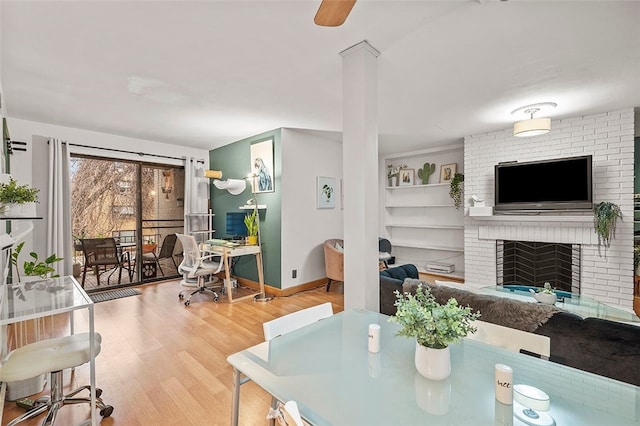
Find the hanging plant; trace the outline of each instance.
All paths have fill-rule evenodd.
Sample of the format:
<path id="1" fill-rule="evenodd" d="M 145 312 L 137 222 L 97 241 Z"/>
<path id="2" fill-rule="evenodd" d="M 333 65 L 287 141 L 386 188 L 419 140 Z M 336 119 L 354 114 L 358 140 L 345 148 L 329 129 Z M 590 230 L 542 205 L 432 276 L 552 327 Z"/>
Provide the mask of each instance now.
<path id="1" fill-rule="evenodd" d="M 462 182 L 464 182 L 464 175 L 461 173 L 455 173 L 450 182 L 450 187 L 449 196 L 453 199 L 456 209 L 459 209 L 462 199 L 462 193 L 463 187 Z"/>
<path id="2" fill-rule="evenodd" d="M 610 202 L 601 202 L 594 205 L 594 225 L 595 231 L 598 236 L 598 250 L 600 250 L 601 244 L 606 250 L 610 245 L 611 239 L 615 237 L 615 231 L 617 220 L 618 218 L 622 218 L 622 214 L 619 206 Z"/>

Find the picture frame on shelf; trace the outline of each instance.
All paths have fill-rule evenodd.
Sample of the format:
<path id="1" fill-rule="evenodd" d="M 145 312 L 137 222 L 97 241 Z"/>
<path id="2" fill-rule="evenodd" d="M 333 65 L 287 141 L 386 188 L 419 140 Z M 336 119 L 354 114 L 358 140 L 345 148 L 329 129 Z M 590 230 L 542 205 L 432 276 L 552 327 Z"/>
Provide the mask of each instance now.
<path id="1" fill-rule="evenodd" d="M 414 185 L 415 175 L 415 169 L 409 169 L 405 168 L 400 170 L 399 173 L 398 186 L 409 186 Z"/>
<path id="2" fill-rule="evenodd" d="M 440 172 L 440 178 L 439 182 L 442 183 L 448 183 L 450 182 L 457 171 L 457 163 L 449 163 L 451 164 L 447 164 L 441 165 Z"/>

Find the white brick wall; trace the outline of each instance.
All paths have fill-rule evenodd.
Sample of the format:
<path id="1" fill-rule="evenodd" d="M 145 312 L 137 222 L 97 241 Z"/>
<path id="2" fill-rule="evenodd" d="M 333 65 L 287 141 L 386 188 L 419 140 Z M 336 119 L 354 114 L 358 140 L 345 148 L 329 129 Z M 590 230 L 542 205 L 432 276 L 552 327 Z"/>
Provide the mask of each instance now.
<path id="1" fill-rule="evenodd" d="M 615 238 L 606 253 L 598 254 L 597 238 L 589 221 L 567 222 L 521 222 L 517 221 L 499 222 L 482 222 L 469 217 L 465 217 L 465 281 L 476 283 L 496 284 L 495 239 L 513 239 L 529 241 L 564 242 L 582 243 L 581 276 L 582 294 L 628 310 L 632 310 L 633 292 L 633 203 L 634 181 L 634 113 L 633 108 L 600 114 L 553 121 L 551 132 L 542 136 L 526 138 L 513 138 L 511 129 L 466 137 L 464 155 L 465 185 L 465 207 L 468 207 L 471 194 L 487 200 L 487 205 L 493 205 L 494 193 L 494 165 L 506 161 L 531 161 L 591 154 L 593 158 L 593 202 L 612 201 L 621 207 L 623 220 L 618 222 Z"/>

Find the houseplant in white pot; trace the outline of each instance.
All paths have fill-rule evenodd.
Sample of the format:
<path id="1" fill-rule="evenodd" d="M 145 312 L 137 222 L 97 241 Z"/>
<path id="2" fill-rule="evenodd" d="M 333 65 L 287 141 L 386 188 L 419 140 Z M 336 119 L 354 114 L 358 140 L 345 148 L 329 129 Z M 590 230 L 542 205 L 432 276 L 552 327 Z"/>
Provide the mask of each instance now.
<path id="1" fill-rule="evenodd" d="M 533 294 L 534 298 L 539 302 L 545 304 L 554 305 L 557 300 L 557 296 L 554 290 L 549 282 L 545 282 L 544 287 L 538 290 L 539 291 L 530 290 Z"/>
<path id="2" fill-rule="evenodd" d="M 426 378 L 432 380 L 445 380 L 449 375 L 451 370 L 449 344 L 456 342 L 469 333 L 475 333 L 478 329 L 472 325 L 472 321 L 480 317 L 480 313 L 473 313 L 471 308 L 458 305 L 456 299 L 451 297 L 445 305 L 440 305 L 431 294 L 428 288 L 420 284 L 417 288 L 415 294 L 396 292 L 396 303 L 397 311 L 395 315 L 390 317 L 389 321 L 397 323 L 402 327 L 395 336 L 404 336 L 416 339 L 416 345 L 415 362 L 417 371 Z"/>
<path id="3" fill-rule="evenodd" d="M 0 182 L 0 214 L 4 217 L 32 217 L 36 216 L 36 211 L 35 204 L 37 201 L 37 196 L 39 189 L 31 187 L 28 185 L 18 185 L 14 179 L 10 178 L 8 182 Z"/>

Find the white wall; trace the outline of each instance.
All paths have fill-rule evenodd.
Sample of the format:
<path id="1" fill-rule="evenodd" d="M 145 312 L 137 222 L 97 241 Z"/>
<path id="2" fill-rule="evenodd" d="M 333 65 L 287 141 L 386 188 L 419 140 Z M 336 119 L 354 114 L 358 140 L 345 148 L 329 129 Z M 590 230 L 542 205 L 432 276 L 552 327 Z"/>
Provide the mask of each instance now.
<path id="1" fill-rule="evenodd" d="M 554 242 L 574 242 L 582 244 L 581 277 L 581 293 L 610 304 L 632 310 L 633 292 L 633 222 L 634 162 L 634 109 L 625 110 L 552 121 L 552 130 L 548 134 L 536 137 L 524 138 L 512 137 L 512 129 L 466 137 L 464 157 L 465 179 L 465 207 L 468 208 L 471 195 L 476 195 L 487 200 L 487 205 L 493 205 L 494 193 L 494 165 L 506 161 L 529 161 L 592 154 L 593 158 L 593 202 L 610 201 L 619 205 L 624 219 L 618 222 L 615 237 L 605 255 L 598 255 L 597 240 L 592 223 L 587 217 L 585 222 L 483 222 L 467 217 L 465 221 L 465 278 L 466 282 L 496 284 L 495 239 L 505 239 Z"/>
<path id="2" fill-rule="evenodd" d="M 343 237 L 343 213 L 340 195 L 340 181 L 342 177 L 342 144 L 338 142 L 305 132 L 291 129 L 282 129 L 282 173 L 281 182 L 282 260 L 281 264 L 282 278 L 281 288 L 283 289 L 326 277 L 322 244 L 327 239 Z M 337 194 L 335 209 L 316 209 L 316 180 L 317 176 L 332 177 L 336 178 Z M 293 269 L 297 269 L 297 279 L 292 278 Z"/>
<path id="3" fill-rule="evenodd" d="M 11 140 L 27 142 L 27 153 L 16 152 L 11 158 L 11 175 L 21 183 L 29 183 L 41 189 L 37 211 L 38 215 L 44 217 L 46 213 L 47 163 L 47 153 L 46 140 L 51 137 L 60 139 L 70 143 L 105 148 L 115 149 L 176 157 L 186 156 L 204 160 L 208 165 L 208 150 L 190 148 L 126 137 L 17 119 L 7 118 Z M 146 161 L 163 164 L 181 165 L 182 161 L 166 159 L 150 156 L 142 156 L 102 150 L 72 147 L 71 153 L 81 153 L 99 156 L 140 161 Z M 26 240 L 27 248 L 33 244 L 33 248 L 39 253 L 44 253 L 46 246 L 44 238 L 35 237 Z M 46 236 L 46 217 L 41 221 L 34 221 L 34 228 L 33 236 Z"/>

